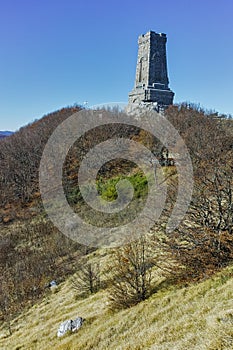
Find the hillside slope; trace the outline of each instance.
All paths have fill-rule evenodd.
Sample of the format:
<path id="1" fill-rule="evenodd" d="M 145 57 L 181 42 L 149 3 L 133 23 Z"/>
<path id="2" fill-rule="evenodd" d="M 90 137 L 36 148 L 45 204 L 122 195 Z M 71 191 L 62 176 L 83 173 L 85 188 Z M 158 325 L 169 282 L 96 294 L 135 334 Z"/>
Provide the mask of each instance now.
<path id="1" fill-rule="evenodd" d="M 0 349 L 8 350 L 31 349 L 63 349 L 68 350 L 84 349 L 137 350 L 141 349 L 174 350 L 191 349 L 210 350 L 233 349 L 233 317 L 232 298 L 233 276 L 233 214 L 232 210 L 233 196 L 232 171 L 233 167 L 232 120 L 217 120 L 197 110 L 181 106 L 173 106 L 167 111 L 169 119 L 177 129 L 186 143 L 193 162 L 194 178 L 193 199 L 185 218 L 178 228 L 163 241 L 162 251 L 163 262 L 171 254 L 177 263 L 176 268 L 172 268 L 173 280 L 150 288 L 151 293 L 157 290 L 148 300 L 121 312 L 110 311 L 108 286 L 118 280 L 121 266 L 129 266 L 130 248 L 128 257 L 122 256 L 115 268 L 103 265 L 109 254 L 74 242 L 64 235 L 47 219 L 40 196 L 38 171 L 42 152 L 47 141 L 55 127 L 80 108 L 66 108 L 48 115 L 24 128 L 12 136 L 1 139 L 0 156 L 0 229 Z M 73 145 L 64 164 L 63 183 L 68 202 L 74 211 L 95 223 L 104 223 L 107 218 L 92 214 L 81 195 L 77 175 L 83 156 L 97 144 L 107 139 L 122 135 L 120 124 L 118 128 L 111 126 L 105 129 L 93 130 L 86 134 Z M 104 200 L 113 201 L 117 196 L 116 185 L 123 176 L 133 184 L 135 194 L 131 209 L 142 209 L 141 205 L 147 194 L 147 181 L 134 164 L 118 159 L 107 163 L 100 169 L 96 182 L 99 193 Z M 103 290 L 85 299 L 77 299 L 71 281 L 72 272 L 81 270 L 85 261 L 89 263 L 93 257 L 95 253 L 95 263 L 99 263 Z M 164 210 L 151 238 L 156 238 L 156 234 L 163 232 L 177 197 L 178 179 L 176 170 L 172 167 L 163 166 L 164 177 L 167 183 L 168 195 Z M 124 136 L 149 147 L 160 161 L 169 156 L 161 143 L 155 140 L 142 130 L 127 127 Z M 61 322 L 81 315 L 86 321 L 78 333 L 58 339 L 56 333 Z M 159 261 L 155 245 L 150 251 L 150 260 L 144 260 L 146 247 L 142 245 L 144 266 L 134 264 L 137 279 L 139 274 L 144 278 L 146 272 Z M 61 284 L 53 293 L 46 287 L 54 279 Z M 122 273 L 120 283 L 126 275 L 131 283 L 133 274 Z M 129 210 L 125 215 L 126 220 L 131 218 Z M 107 272 L 110 278 L 105 280 Z M 182 265 L 182 273 L 178 270 Z M 127 283 L 124 291 L 128 291 Z"/>
<path id="2" fill-rule="evenodd" d="M 1 329 L 0 348 L 5 350 L 34 349 L 75 350 L 79 349 L 86 350 L 94 349 L 103 350 L 138 350 L 142 349 L 161 350 L 185 350 L 190 349 L 207 350 L 233 349 L 233 309 L 232 305 L 233 275 L 233 267 L 228 267 L 210 279 L 194 285 L 178 288 L 172 287 L 162 290 L 147 300 L 130 309 L 114 313 L 109 311 L 106 292 L 101 292 L 82 300 L 76 300 L 70 280 L 59 286 L 58 290 L 45 298 L 42 303 L 34 306 L 27 312 L 15 319 L 12 325 L 14 335 L 4 338 L 5 330 Z M 64 320 L 82 315 L 86 320 L 82 328 L 75 334 L 67 335 L 62 338 L 57 338 L 56 333 L 60 323 Z"/>

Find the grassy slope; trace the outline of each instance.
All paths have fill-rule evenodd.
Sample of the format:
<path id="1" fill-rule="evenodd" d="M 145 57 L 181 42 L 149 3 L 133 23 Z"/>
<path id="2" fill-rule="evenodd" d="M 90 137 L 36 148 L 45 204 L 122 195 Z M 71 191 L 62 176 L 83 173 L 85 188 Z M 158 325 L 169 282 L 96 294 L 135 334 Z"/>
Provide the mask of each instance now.
<path id="1" fill-rule="evenodd" d="M 146 349 L 157 350 L 174 349 L 181 350 L 194 349 L 203 350 L 207 349 L 212 350 L 233 349 L 233 267 L 229 267 L 210 279 L 195 285 L 181 288 L 170 288 L 162 290 L 146 301 L 130 309 L 114 313 L 109 311 L 106 291 L 101 291 L 95 295 L 82 300 L 76 300 L 69 280 L 59 286 L 56 293 L 52 293 L 45 298 L 42 303 L 34 306 L 27 312 L 19 316 L 13 323 L 13 336 L 4 338 L 5 330 L 0 328 L 0 349 L 8 350 L 25 349 L 85 350 L 90 349 L 100 350 L 104 349 L 113 350 Z M 67 335 L 62 338 L 57 338 L 56 334 L 59 324 L 65 320 L 78 316 L 85 317 L 86 321 L 81 329 L 75 334 Z"/>

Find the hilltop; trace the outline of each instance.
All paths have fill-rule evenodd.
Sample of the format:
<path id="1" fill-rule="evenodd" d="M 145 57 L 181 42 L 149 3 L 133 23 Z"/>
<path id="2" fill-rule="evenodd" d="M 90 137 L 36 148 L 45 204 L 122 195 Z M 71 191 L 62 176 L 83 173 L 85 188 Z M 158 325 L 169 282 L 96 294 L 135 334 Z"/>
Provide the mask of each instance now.
<path id="1" fill-rule="evenodd" d="M 160 219 L 145 238 L 117 249 L 100 249 L 84 246 L 67 238 L 49 221 L 42 204 L 38 180 L 38 169 L 45 144 L 56 127 L 74 113 L 80 111 L 80 107 L 68 107 L 45 116 L 20 130 L 10 137 L 1 139 L 0 158 L 0 203 L 0 250 L 0 348 L 5 349 L 44 349 L 50 347 L 54 349 L 152 349 L 207 349 L 211 350 L 230 349 L 233 343 L 232 323 L 233 247 L 233 216 L 232 203 L 233 135 L 232 120 L 225 117 L 219 118 L 190 104 L 168 107 L 165 115 L 179 132 L 187 146 L 192 160 L 194 173 L 194 188 L 192 201 L 184 219 L 178 229 L 168 235 L 165 230 L 166 223 L 176 200 L 178 181 L 176 166 L 169 162 L 166 148 L 148 132 L 130 127 L 123 130 L 121 126 L 95 129 L 76 142 L 70 150 L 63 167 L 63 184 L 67 199 L 73 210 L 94 223 L 98 223 L 99 217 L 89 210 L 80 192 L 77 175 L 82 158 L 93 146 L 110 137 L 124 136 L 148 147 L 161 163 L 167 186 L 167 200 Z M 128 179 L 134 187 L 134 195 L 130 209 L 125 216 L 113 218 L 123 223 L 136 215 L 143 206 L 148 193 L 148 182 L 141 169 L 131 162 L 116 159 L 105 164 L 98 173 L 96 184 L 101 197 L 110 202 L 117 198 L 116 185 L 121 179 Z M 60 339 L 55 336 L 60 323 L 64 320 L 82 315 L 86 320 L 77 334 L 69 334 Z M 59 286 L 51 291 L 48 283 L 55 279 Z"/>

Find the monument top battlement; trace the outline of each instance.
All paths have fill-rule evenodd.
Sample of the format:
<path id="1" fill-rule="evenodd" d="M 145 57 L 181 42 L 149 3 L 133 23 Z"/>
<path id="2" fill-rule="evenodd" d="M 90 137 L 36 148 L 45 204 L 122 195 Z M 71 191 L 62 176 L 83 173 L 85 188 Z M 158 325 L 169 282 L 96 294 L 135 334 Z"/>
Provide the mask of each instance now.
<path id="1" fill-rule="evenodd" d="M 141 34 L 138 38 L 138 44 L 139 44 L 143 41 L 149 40 L 155 38 L 157 38 L 159 40 L 165 40 L 166 42 L 167 38 L 167 37 L 165 33 L 157 33 L 153 31 L 148 31 L 147 33 L 143 34 Z"/>
<path id="2" fill-rule="evenodd" d="M 157 36 L 166 37 L 166 34 L 164 33 L 158 33 L 154 31 L 148 31 L 147 33 L 143 34 L 140 35 L 139 38 L 141 37 L 150 36 L 155 36 L 153 35 Z"/>

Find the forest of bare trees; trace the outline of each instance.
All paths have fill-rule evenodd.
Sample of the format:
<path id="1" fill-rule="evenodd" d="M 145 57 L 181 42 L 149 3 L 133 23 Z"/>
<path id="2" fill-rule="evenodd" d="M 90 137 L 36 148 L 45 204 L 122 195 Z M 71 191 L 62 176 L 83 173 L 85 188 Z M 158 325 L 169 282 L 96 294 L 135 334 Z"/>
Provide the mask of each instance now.
<path id="1" fill-rule="evenodd" d="M 63 121 L 74 113 L 80 110 L 79 106 L 78 107 L 65 108 L 50 114 L 37 121 L 27 126 L 22 128 L 11 136 L 1 140 L 0 155 L 0 199 L 1 207 L 9 203 L 18 202 L 25 204 L 31 201 L 39 190 L 38 185 L 39 167 L 40 161 L 44 147 L 50 136 L 56 127 Z"/>
<path id="2" fill-rule="evenodd" d="M 208 274 L 221 267 L 225 266 L 232 261 L 233 255 L 233 241 L 232 237 L 233 219 L 233 137 L 232 120 L 224 118 L 217 118 L 216 115 L 208 114 L 195 108 L 183 105 L 178 108 L 171 107 L 167 112 L 169 119 L 181 134 L 185 141 L 190 153 L 193 165 L 194 173 L 194 188 L 192 200 L 185 219 L 174 233 L 171 242 L 175 254 L 183 264 L 187 266 L 186 273 L 191 278 L 199 278 Z"/>
<path id="3" fill-rule="evenodd" d="M 114 254 L 113 279 L 106 284 L 106 287 L 111 281 L 110 298 L 115 307 L 127 307 L 147 298 L 150 294 L 156 292 L 157 285 L 154 281 L 153 270 L 166 267 L 166 271 L 161 269 L 161 276 L 170 275 L 170 268 L 164 264 L 164 257 L 168 256 L 183 268 L 176 270 L 177 281 L 196 280 L 208 276 L 220 268 L 232 262 L 233 252 L 233 121 L 224 117 L 218 119 L 216 115 L 186 104 L 167 108 L 166 116 L 178 131 L 187 145 L 192 161 L 194 172 L 194 188 L 192 200 L 188 212 L 178 229 L 166 236 L 164 243 L 159 249 L 162 254 L 158 255 L 158 244 L 155 250 L 156 232 L 165 234 L 164 223 L 167 219 L 176 199 L 177 182 L 171 175 L 168 182 L 168 200 L 161 218 L 154 230 L 150 241 L 142 238 L 119 249 Z M 15 313 L 26 305 L 28 301 L 32 303 L 46 293 L 45 285 L 55 276 L 61 280 L 75 271 L 80 270 L 73 287 L 80 291 L 94 293 L 100 289 L 101 269 L 98 265 L 90 263 L 87 259 L 83 267 L 77 264 L 78 257 L 88 255 L 88 249 L 64 237 L 45 217 L 41 204 L 38 183 L 38 170 L 43 149 L 49 137 L 58 124 L 80 109 L 73 106 L 51 114 L 21 129 L 13 135 L 0 141 L 0 201 L 1 205 L 0 218 L 1 231 L 0 240 L 0 308 L 1 318 L 7 322 Z M 85 141 L 78 141 L 70 151 L 67 157 L 64 173 L 64 186 L 68 192 L 76 193 L 78 161 L 77 156 L 82 156 L 97 142 L 121 134 L 121 126 L 116 129 L 110 126 L 104 130 L 96 131 L 85 136 Z M 124 129 L 127 136 L 151 148 L 156 156 L 163 156 L 165 148 L 148 133 L 134 128 Z M 127 162 L 119 164 L 119 160 L 102 168 L 100 174 L 101 178 L 112 178 L 122 172 L 126 175 L 135 167 Z M 81 199 L 77 196 L 73 202 L 77 204 Z M 175 173 L 175 167 L 171 167 L 171 174 Z M 40 213 L 40 220 L 36 217 Z"/>

